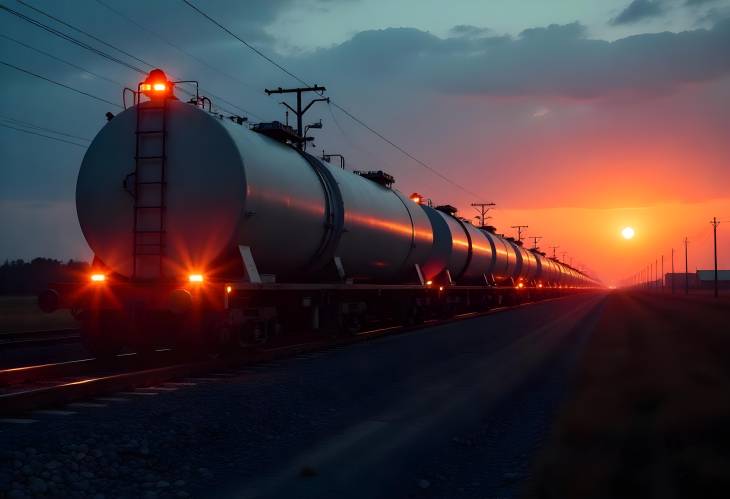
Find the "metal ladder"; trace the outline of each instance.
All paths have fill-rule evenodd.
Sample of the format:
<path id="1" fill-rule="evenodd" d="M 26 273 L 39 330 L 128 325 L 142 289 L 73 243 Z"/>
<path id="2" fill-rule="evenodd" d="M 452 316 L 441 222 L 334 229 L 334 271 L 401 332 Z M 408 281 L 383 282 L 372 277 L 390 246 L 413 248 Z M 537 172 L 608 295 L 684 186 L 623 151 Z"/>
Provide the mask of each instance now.
<path id="1" fill-rule="evenodd" d="M 138 105 L 136 111 L 136 138 L 134 184 L 133 270 L 132 275 L 133 280 L 148 280 L 164 278 L 164 264 L 166 245 L 165 237 L 166 229 L 165 221 L 166 211 L 166 152 L 167 98 L 158 103 L 151 103 L 145 106 Z"/>

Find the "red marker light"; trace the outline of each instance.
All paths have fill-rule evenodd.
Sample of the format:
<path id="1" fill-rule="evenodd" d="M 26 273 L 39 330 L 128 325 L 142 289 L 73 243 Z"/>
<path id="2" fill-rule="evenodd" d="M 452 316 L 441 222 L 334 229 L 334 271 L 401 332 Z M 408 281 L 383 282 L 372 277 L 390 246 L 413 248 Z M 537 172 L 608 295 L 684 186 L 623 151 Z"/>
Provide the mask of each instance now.
<path id="1" fill-rule="evenodd" d="M 151 99 L 171 97 L 172 91 L 174 84 L 167 79 L 167 77 L 163 71 L 159 69 L 155 69 L 150 72 L 145 81 L 139 84 L 139 91 Z"/>
<path id="2" fill-rule="evenodd" d="M 91 274 L 90 279 L 93 282 L 103 282 L 107 279 L 106 278 L 105 274 L 100 274 L 94 273 L 96 274 Z"/>
<path id="3" fill-rule="evenodd" d="M 194 283 L 202 283 L 204 279 L 202 274 L 190 274 L 188 277 L 189 282 Z"/>

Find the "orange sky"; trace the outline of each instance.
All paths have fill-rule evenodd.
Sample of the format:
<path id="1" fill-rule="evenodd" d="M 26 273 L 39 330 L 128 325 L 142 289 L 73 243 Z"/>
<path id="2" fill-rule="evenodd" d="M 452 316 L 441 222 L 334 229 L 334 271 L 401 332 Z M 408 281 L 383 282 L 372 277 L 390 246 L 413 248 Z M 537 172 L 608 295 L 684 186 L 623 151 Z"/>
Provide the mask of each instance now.
<path id="1" fill-rule="evenodd" d="M 571 208 L 495 210 L 493 221 L 495 225 L 508 230 L 510 235 L 514 232 L 509 226 L 520 220 L 530 225 L 528 234 L 538 235 L 551 234 L 537 243 L 547 252 L 552 244 L 561 246 L 556 251 L 559 258 L 565 250 L 575 263 L 591 269 L 608 285 L 618 285 L 621 279 L 628 277 L 665 254 L 665 272 L 669 272 L 671 249 L 675 249 L 675 270 L 684 271 L 683 237 L 689 237 L 689 270 L 712 268 L 712 228 L 709 222 L 713 215 L 726 222 L 718 227 L 718 263 L 720 268 L 730 269 L 730 198 L 721 198 L 699 203 L 668 203 L 626 208 Z M 636 236 L 631 240 L 622 239 L 620 232 L 626 225 L 636 229 Z"/>

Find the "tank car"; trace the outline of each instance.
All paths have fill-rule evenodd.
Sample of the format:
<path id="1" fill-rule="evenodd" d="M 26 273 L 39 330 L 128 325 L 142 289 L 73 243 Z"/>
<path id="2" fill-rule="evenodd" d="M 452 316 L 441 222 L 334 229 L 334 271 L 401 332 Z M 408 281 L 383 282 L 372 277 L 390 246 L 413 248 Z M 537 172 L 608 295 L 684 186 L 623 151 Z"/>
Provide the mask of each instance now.
<path id="1" fill-rule="evenodd" d="M 375 317 L 415 323 L 429 314 L 447 314 L 519 299 L 520 292 L 546 295 L 568 286 L 593 286 L 597 283 L 565 265 L 458 217 L 452 206 L 433 207 L 393 189 L 394 178 L 380 170 L 348 172 L 302 150 L 302 138 L 280 122 L 251 125 L 210 112 L 200 98 L 186 103 L 174 97 L 173 84 L 157 69 L 138 88 L 134 105 L 112 118 L 95 137 L 83 158 L 76 187 L 76 207 L 82 232 L 94 254 L 93 271 L 87 283 L 56 283 L 38 297 L 44 311 L 68 307 L 81 322 L 84 341 L 96 355 L 110 355 L 126 345 L 141 349 L 158 344 L 249 344 L 264 341 L 285 329 L 309 328 L 351 332 Z"/>

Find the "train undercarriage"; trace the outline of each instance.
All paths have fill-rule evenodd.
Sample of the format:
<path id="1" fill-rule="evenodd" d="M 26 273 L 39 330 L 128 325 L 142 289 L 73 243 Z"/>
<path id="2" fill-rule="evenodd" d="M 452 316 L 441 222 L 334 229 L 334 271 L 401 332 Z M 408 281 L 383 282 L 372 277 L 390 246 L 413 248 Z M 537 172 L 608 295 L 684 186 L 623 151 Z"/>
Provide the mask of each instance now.
<path id="1" fill-rule="evenodd" d="M 80 323 L 84 345 L 92 354 L 102 357 L 115 355 L 124 350 L 143 351 L 161 347 L 171 347 L 201 352 L 223 352 L 257 346 L 299 335 L 314 335 L 326 337 L 355 334 L 362 329 L 402 325 L 411 326 L 435 319 L 444 319 L 470 312 L 483 312 L 493 308 L 560 296 L 581 289 L 552 287 L 399 285 L 348 284 L 224 283 L 201 283 L 183 287 L 178 284 L 145 284 L 126 282 L 85 285 L 76 283 L 56 284 L 39 296 L 39 305 L 48 312 L 67 307 Z"/>

